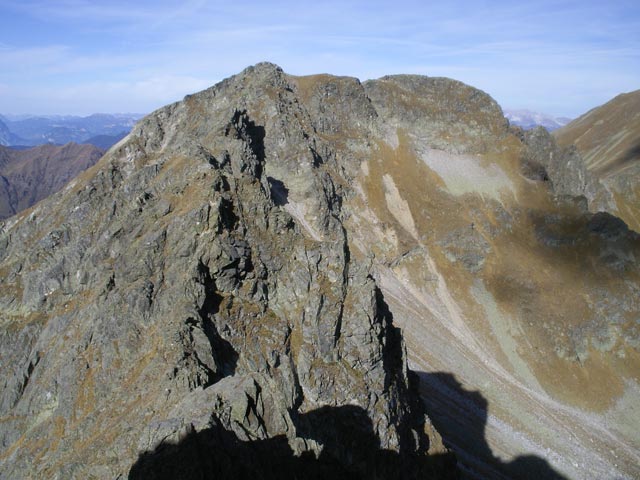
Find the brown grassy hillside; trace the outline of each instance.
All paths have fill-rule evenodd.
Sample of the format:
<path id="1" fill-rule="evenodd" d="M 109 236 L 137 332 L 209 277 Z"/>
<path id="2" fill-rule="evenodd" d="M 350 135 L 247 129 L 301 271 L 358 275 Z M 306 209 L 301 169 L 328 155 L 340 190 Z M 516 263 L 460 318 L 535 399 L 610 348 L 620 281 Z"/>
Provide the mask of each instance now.
<path id="1" fill-rule="evenodd" d="M 640 218 L 637 213 L 640 206 L 640 89 L 636 91 L 619 95 L 607 103 L 590 111 L 554 133 L 559 144 L 566 146 L 574 144 L 592 173 L 603 185 L 604 189 L 600 194 L 600 201 L 610 203 L 612 212 L 621 217 L 634 231 L 640 231 Z"/>
<path id="2" fill-rule="evenodd" d="M 63 146 L 49 145 L 49 144 L 23 150 L 16 150 L 0 146 L 0 220 L 20 212 L 61 189 L 67 182 L 89 167 L 97 162 L 104 152 L 93 145 L 69 143 Z"/>

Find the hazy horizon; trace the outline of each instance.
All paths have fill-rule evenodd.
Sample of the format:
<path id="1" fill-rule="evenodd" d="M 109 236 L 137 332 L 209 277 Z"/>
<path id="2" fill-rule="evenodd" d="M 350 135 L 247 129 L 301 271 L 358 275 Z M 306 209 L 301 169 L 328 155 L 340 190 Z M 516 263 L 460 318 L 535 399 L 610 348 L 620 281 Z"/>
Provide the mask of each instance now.
<path id="1" fill-rule="evenodd" d="M 124 112 L 118 111 L 112 112 L 96 111 L 89 113 L 83 113 L 79 114 L 59 112 L 49 113 L 30 112 L 20 113 L 7 113 L 0 111 L 0 116 L 12 121 L 17 121 L 32 118 L 46 118 L 65 117 L 86 118 L 95 115 L 108 115 L 128 117 L 136 117 L 141 118 L 153 112 L 153 110 L 146 112 Z M 544 114 L 558 119 L 567 118 L 572 120 L 599 106 L 595 105 L 582 113 L 578 115 L 574 116 L 557 115 L 553 113 L 540 111 L 522 107 L 515 107 L 507 105 L 500 105 L 505 114 L 512 113 Z M 162 108 L 166 103 L 153 109 Z M 629 92 L 620 92 L 620 94 L 631 93 Z M 179 98 L 174 101 L 179 101 Z"/>
<path id="2" fill-rule="evenodd" d="M 560 117 L 576 117 L 622 93 L 640 89 L 640 4 L 629 1 L 609 2 L 544 1 L 531 3 L 455 1 L 447 4 L 401 0 L 393 3 L 370 1 L 309 3 L 248 1 L 241 5 L 195 0 L 184 2 L 113 2 L 77 0 L 0 0 L 0 114 L 68 115 L 86 116 L 95 113 L 138 112 L 147 113 L 205 88 L 260 61 L 271 61 L 293 75 L 324 73 L 353 76 L 365 80 L 389 74 L 410 73 L 454 78 L 486 91 L 506 109 L 525 109 Z"/>

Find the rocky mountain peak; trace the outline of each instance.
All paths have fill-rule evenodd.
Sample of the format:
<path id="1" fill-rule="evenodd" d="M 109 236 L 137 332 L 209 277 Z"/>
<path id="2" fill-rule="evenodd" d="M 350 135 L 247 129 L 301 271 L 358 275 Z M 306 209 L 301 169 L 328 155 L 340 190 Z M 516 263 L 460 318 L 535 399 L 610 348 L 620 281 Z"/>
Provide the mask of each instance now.
<path id="1" fill-rule="evenodd" d="M 499 106 L 485 93 L 454 80 L 398 75 L 370 81 L 326 75 L 294 77 L 265 62 L 148 115 L 98 162 L 51 198 L 5 222 L 0 237 L 0 363 L 11 367 L 0 396 L 0 476 L 79 478 L 208 478 L 213 476 L 379 478 L 445 478 L 457 475 L 450 456 L 430 419 L 435 418 L 468 472 L 485 472 L 487 477 L 560 478 L 558 471 L 582 479 L 633 472 L 635 431 L 624 424 L 624 405 L 633 405 L 637 350 L 639 239 L 612 216 L 590 214 L 577 196 L 589 194 L 586 178 L 569 181 L 571 152 L 558 149 L 549 134 L 510 129 Z M 584 432 L 601 432 L 596 440 Z"/>
<path id="2" fill-rule="evenodd" d="M 29 476 L 167 478 L 176 461 L 191 463 L 183 477 L 259 471 L 265 477 L 295 474 L 314 462 L 318 472 L 347 478 L 405 472 L 405 476 L 454 474 L 450 463 L 409 382 L 404 345 L 369 264 L 352 257 L 342 203 L 350 172 L 357 168 L 339 154 L 329 137 L 338 132 L 332 122 L 341 116 L 339 102 L 314 102 L 319 95 L 354 95 L 353 107 L 374 114 L 359 82 L 332 78 L 320 83 L 286 76 L 275 64 L 253 66 L 215 86 L 148 115 L 93 168 L 68 185 L 61 193 L 5 225 L 0 242 L 2 264 L 0 362 L 16 366 L 13 375 L 6 379 L 0 400 L 2 416 L 3 474 Z M 187 460 L 199 444 L 213 446 L 219 453 L 196 465 Z M 269 445 L 264 455 L 252 456 L 243 445 Z"/>
<path id="3" fill-rule="evenodd" d="M 506 135 L 508 126 L 500 107 L 490 96 L 479 90 L 452 79 L 411 75 L 394 75 L 366 82 L 365 88 L 376 108 L 386 119 L 421 136 L 435 148 L 456 153 L 485 153 L 490 146 L 485 142 Z"/>

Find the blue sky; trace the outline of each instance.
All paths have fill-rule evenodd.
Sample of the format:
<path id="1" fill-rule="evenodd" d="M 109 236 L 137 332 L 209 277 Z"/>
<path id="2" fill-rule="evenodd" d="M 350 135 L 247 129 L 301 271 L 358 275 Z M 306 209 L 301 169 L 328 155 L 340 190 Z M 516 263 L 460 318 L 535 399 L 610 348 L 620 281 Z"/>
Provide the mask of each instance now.
<path id="1" fill-rule="evenodd" d="M 209 86 L 247 66 L 265 60 L 279 64 L 286 72 L 299 75 L 324 72 L 367 79 L 394 73 L 414 73 L 455 78 L 487 91 L 504 107 L 521 108 L 574 117 L 622 92 L 640 89 L 640 1 L 457 1 L 441 2 L 419 1 L 253 1 L 225 2 L 194 0 L 176 1 L 0 0 L 0 113 L 87 114 L 98 112 L 147 112 Z"/>

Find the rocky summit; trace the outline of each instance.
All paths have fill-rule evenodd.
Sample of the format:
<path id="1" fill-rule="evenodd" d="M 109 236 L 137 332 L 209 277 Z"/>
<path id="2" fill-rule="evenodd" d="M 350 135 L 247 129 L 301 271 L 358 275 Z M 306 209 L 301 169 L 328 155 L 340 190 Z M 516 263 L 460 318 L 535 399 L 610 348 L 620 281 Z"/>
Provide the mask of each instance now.
<path id="1" fill-rule="evenodd" d="M 271 64 L 259 64 L 212 87 L 148 115 L 99 161 L 53 196 L 3 223 L 0 241 L 0 362 L 5 372 L 0 398 L 0 478 L 458 478 L 633 478 L 638 476 L 640 385 L 639 235 L 611 213 L 589 211 L 588 198 L 595 182 L 576 150 L 559 148 L 548 133 L 510 128 L 499 106 L 486 93 L 450 79 L 403 75 L 368 81 L 325 75 L 293 77 Z"/>
<path id="2" fill-rule="evenodd" d="M 400 472 L 408 478 L 449 476 L 454 470 L 411 385 L 402 338 L 373 275 L 371 262 L 353 257 L 342 202 L 348 191 L 349 166 L 332 143 L 319 136 L 315 127 L 337 134 L 357 117 L 367 129 L 376 115 L 356 81 L 345 81 L 354 105 L 324 116 L 325 102 L 303 104 L 293 80 L 271 65 L 259 65 L 210 89 L 153 113 L 91 169 L 49 200 L 4 225 L 1 240 L 1 316 L 0 359 L 5 373 L 0 404 L 0 478 L 205 478 L 222 474 L 255 478 L 327 478 L 387 478 Z"/>

